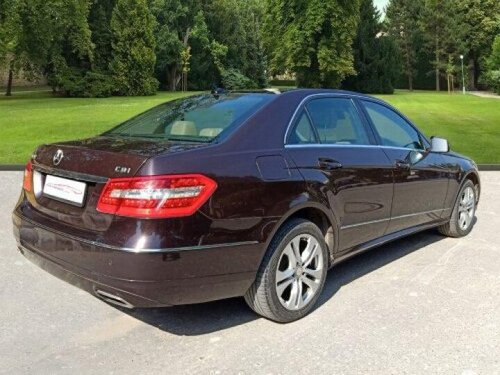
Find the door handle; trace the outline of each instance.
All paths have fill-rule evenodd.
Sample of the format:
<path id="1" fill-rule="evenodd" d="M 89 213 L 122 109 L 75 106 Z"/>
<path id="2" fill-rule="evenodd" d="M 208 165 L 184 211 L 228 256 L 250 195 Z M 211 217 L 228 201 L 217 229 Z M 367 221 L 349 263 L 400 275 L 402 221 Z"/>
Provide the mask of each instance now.
<path id="1" fill-rule="evenodd" d="M 397 168 L 402 169 L 409 169 L 411 168 L 411 164 L 409 162 L 402 160 L 396 160 L 396 162 L 395 164 Z"/>
<path id="2" fill-rule="evenodd" d="M 329 170 L 333 170 L 340 169 L 342 168 L 342 164 L 339 162 L 333 159 L 327 158 L 319 158 L 318 161 L 318 165 L 320 169 Z"/>

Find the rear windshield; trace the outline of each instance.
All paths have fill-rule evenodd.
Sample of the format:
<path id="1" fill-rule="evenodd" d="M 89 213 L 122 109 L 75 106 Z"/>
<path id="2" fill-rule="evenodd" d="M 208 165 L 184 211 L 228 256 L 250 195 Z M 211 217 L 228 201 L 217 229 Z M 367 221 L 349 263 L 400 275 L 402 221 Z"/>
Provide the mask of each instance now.
<path id="1" fill-rule="evenodd" d="M 202 95 L 174 101 L 160 105 L 129 120 L 109 131 L 104 135 L 144 138 L 149 138 L 172 141 L 201 142 L 210 142 L 222 134 L 230 132 L 269 102 L 276 96 L 269 94 L 251 94 L 223 94 L 218 96 L 210 95 Z"/>

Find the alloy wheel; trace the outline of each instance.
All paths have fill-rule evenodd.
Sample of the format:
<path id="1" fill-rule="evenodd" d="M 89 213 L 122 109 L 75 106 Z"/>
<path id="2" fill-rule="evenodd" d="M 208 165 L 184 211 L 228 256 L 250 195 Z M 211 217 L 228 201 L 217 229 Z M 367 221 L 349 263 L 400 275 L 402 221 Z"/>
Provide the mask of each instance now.
<path id="1" fill-rule="evenodd" d="M 459 204 L 459 216 L 458 220 L 460 229 L 465 231 L 469 228 L 472 223 L 474 217 L 475 209 L 475 195 L 474 191 L 472 187 L 467 187 L 462 193 Z"/>
<path id="2" fill-rule="evenodd" d="M 289 310 L 299 310 L 305 307 L 313 298 L 322 284 L 323 270 L 324 264 L 323 253 L 319 243 L 312 235 L 306 234 L 296 236 L 290 241 L 284 249 L 278 262 L 276 274 L 276 291 L 282 306 Z"/>

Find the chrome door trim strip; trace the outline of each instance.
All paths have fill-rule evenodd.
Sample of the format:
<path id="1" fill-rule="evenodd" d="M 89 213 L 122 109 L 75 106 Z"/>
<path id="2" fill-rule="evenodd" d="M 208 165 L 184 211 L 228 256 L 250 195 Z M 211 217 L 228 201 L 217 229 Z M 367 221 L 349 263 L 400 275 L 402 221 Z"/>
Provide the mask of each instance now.
<path id="1" fill-rule="evenodd" d="M 393 220 L 397 220 L 410 217 L 429 214 L 451 210 L 451 208 L 445 208 L 441 209 L 422 212 L 411 214 L 407 214 L 394 217 L 390 218 L 380 219 L 366 222 L 349 225 L 343 226 L 342 225 L 341 230 L 354 228 L 357 227 L 366 225 L 379 223 L 388 221 Z"/>
<path id="2" fill-rule="evenodd" d="M 343 226 L 342 225 L 341 230 L 354 228 L 357 227 L 373 224 L 375 224 L 389 221 L 392 219 L 388 218 L 384 218 L 386 219 L 382 219 L 374 220 L 366 222 L 354 224 Z"/>
<path id="3" fill-rule="evenodd" d="M 109 250 L 141 254 L 146 253 L 172 253 L 188 251 L 197 251 L 214 249 L 232 247 L 236 247 L 248 245 L 255 245 L 260 243 L 257 241 L 245 241 L 230 243 L 203 245 L 181 247 L 163 248 L 154 249 L 148 248 L 133 248 L 121 247 L 107 244 L 97 241 L 86 239 L 60 231 L 36 222 L 17 212 L 12 213 L 18 218 L 29 223 L 35 227 L 61 236 L 72 240 L 84 243 L 91 246 L 103 248 Z M 23 243 L 22 246 L 26 246 Z"/>

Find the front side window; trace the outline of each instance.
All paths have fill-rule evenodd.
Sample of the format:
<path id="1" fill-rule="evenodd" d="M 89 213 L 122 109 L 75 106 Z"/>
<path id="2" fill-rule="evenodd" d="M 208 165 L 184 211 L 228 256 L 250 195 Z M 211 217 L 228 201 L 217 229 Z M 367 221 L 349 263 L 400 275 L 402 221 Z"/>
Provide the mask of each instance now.
<path id="1" fill-rule="evenodd" d="M 120 136 L 127 137 L 148 138 L 160 140 L 185 142 L 210 142 L 223 132 L 227 132 L 236 128 L 266 104 L 273 100 L 277 96 L 269 94 L 223 94 L 219 96 L 203 95 L 169 102 L 156 107 L 125 122 L 103 135 L 110 136 Z"/>
<path id="2" fill-rule="evenodd" d="M 421 136 L 405 119 L 392 110 L 382 105 L 369 101 L 363 101 L 363 104 L 384 146 L 408 148 L 420 150 L 425 149 Z"/>
<path id="3" fill-rule="evenodd" d="M 370 142 L 366 131 L 357 109 L 350 98 L 322 98 L 311 100 L 306 106 L 318 135 L 321 143 L 326 144 L 349 145 L 368 145 Z"/>

